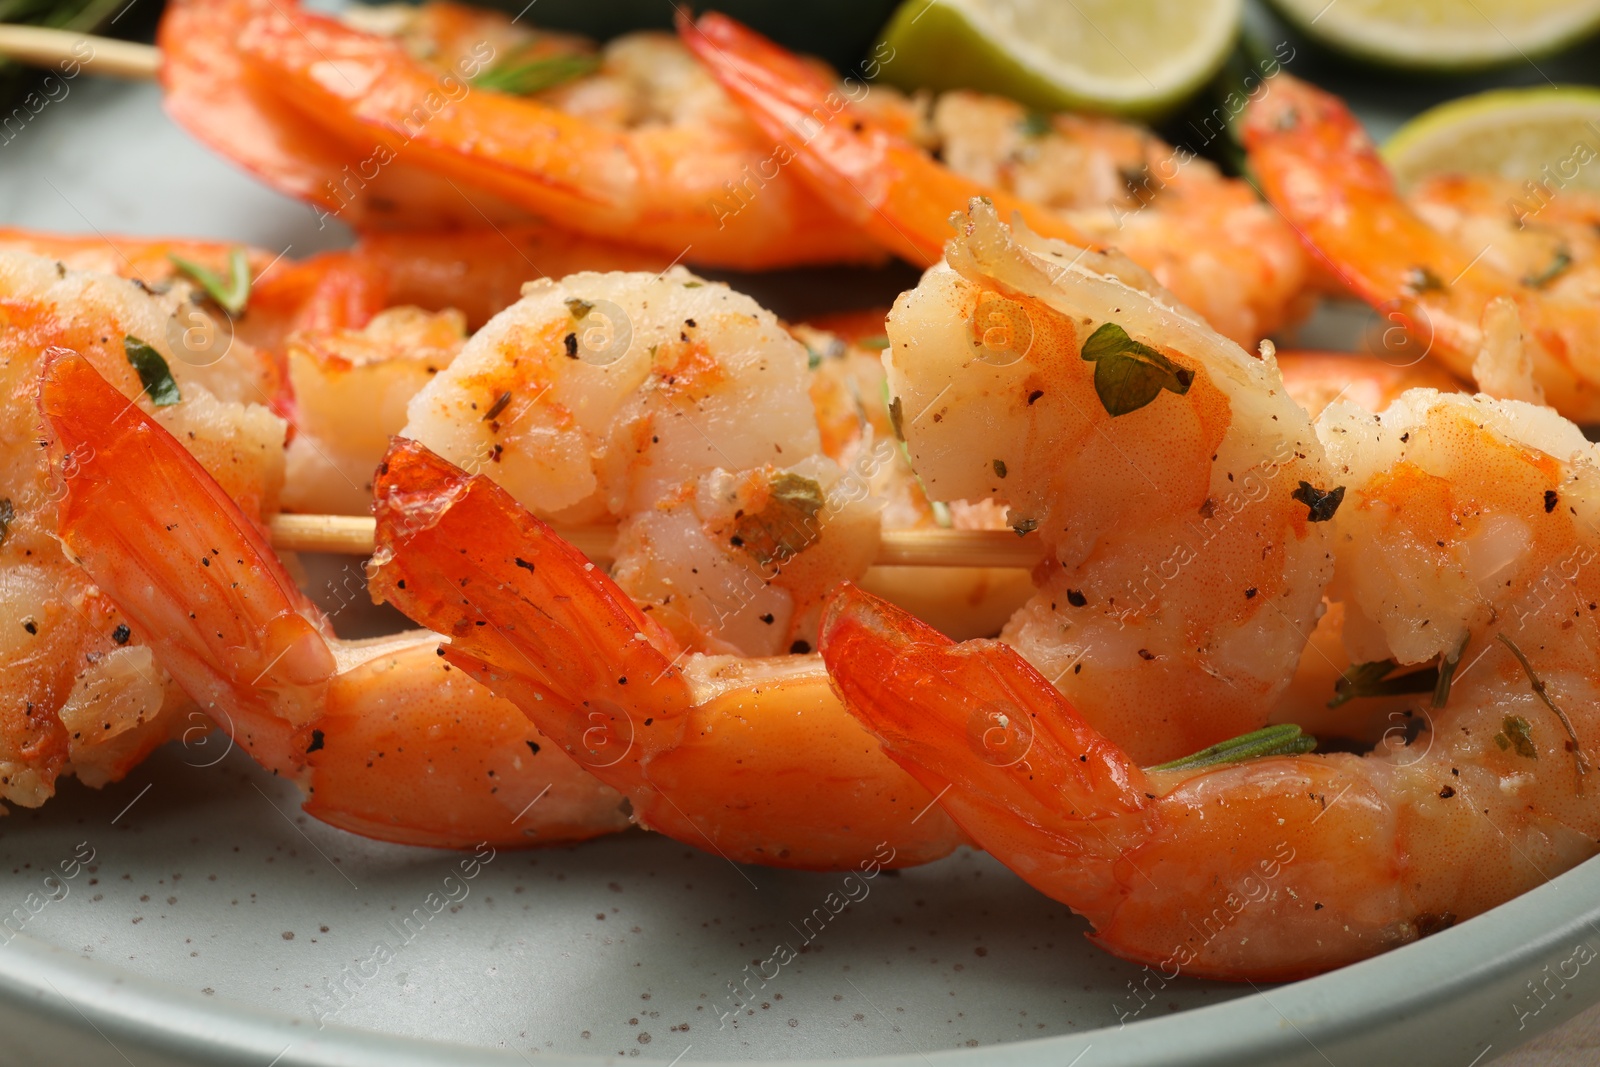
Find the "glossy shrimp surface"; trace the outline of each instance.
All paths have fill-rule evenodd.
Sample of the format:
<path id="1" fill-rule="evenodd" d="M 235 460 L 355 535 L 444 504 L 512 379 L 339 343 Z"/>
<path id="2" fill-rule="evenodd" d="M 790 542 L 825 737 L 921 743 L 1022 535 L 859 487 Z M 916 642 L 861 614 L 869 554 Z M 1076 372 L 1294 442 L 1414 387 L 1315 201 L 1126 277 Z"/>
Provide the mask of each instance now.
<path id="1" fill-rule="evenodd" d="M 1282 74 L 1245 115 L 1244 136 L 1265 194 L 1352 291 L 1408 330 L 1419 345 L 1461 377 L 1472 374 L 1481 353 L 1505 332 L 1521 345 L 1540 395 L 1527 390 L 1498 390 L 1517 399 L 1544 399 L 1570 418 L 1592 421 L 1600 417 L 1600 315 L 1594 303 L 1593 219 L 1600 216 L 1592 197 L 1572 190 L 1543 207 L 1525 201 L 1525 191 L 1485 180 L 1439 179 L 1424 185 L 1408 203 L 1357 121 L 1337 98 Z"/>
<path id="2" fill-rule="evenodd" d="M 624 827 L 619 798 L 545 741 L 514 708 L 439 660 L 435 635 L 423 632 L 375 642 L 341 642 L 295 585 L 258 527 L 150 415 L 110 386 L 83 357 L 58 350 L 45 358 L 38 401 L 47 423 L 49 451 L 59 466 L 76 455 L 60 506 L 59 536 L 90 578 L 193 701 L 261 765 L 302 785 L 308 813 L 341 828 L 386 840 L 449 847 L 577 840 Z"/>
<path id="3" fill-rule="evenodd" d="M 1534 405 L 1416 389 L 1376 416 L 1344 401 L 1324 411 L 1317 427 L 1349 487 L 1335 520 L 1339 560 L 1334 594 L 1345 609 L 1344 639 L 1356 660 L 1407 665 L 1435 661 L 1452 681 L 1431 700 L 1421 732 L 1408 743 L 1395 734 L 1370 755 L 1285 755 L 1180 768 L 1141 768 L 1003 644 L 953 644 L 894 609 L 848 590 L 831 604 L 821 637 L 824 657 L 849 706 L 928 789 L 951 788 L 941 802 L 973 837 L 1030 882 L 1091 918 L 1097 943 L 1165 973 L 1256 980 L 1287 979 L 1329 969 L 1427 935 L 1526 891 L 1594 854 L 1600 822 L 1592 755 L 1600 741 L 1595 679 L 1600 657 L 1595 519 L 1600 503 L 1600 452 L 1559 415 Z M 999 705 L 1014 758 L 998 761 L 973 732 Z"/>
<path id="4" fill-rule="evenodd" d="M 746 181 L 768 154 L 746 119 L 677 43 L 659 36 L 611 46 L 597 59 L 599 70 L 545 93 L 515 94 L 489 77 L 502 64 L 519 64 L 534 36 L 501 16 L 477 15 L 478 28 L 436 43 L 425 59 L 408 36 L 373 33 L 285 4 L 246 24 L 237 43 L 245 66 L 308 124 L 345 144 L 373 146 L 377 161 L 336 187 L 334 199 L 370 204 L 377 197 L 365 187 L 367 170 L 381 179 L 394 166 L 415 167 L 455 191 L 468 210 L 485 196 L 484 215 L 499 222 L 504 203 L 593 236 L 644 245 L 693 262 L 749 269 L 798 264 L 873 261 L 881 256 L 874 245 L 828 210 L 795 179 L 778 174 L 746 211 L 718 209 L 726 185 Z"/>
<path id="5" fill-rule="evenodd" d="M 1202 324 L 1131 262 L 1009 231 L 992 207 L 976 200 L 946 258 L 898 301 L 889 319 L 888 380 L 898 424 L 922 484 L 935 500 L 991 500 L 1006 507 L 1012 528 L 1040 540 L 1045 560 L 1035 572 L 1036 594 L 1001 633 L 1100 729 L 1143 760 L 1168 759 L 1259 726 L 1293 671 L 1333 567 L 1325 510 L 1338 488 L 1305 412 L 1287 395 L 1271 355 L 1250 355 Z M 1137 397 L 1121 392 L 1123 375 L 1141 376 L 1148 391 Z"/>
<path id="6" fill-rule="evenodd" d="M 618 522 L 615 577 L 686 645 L 701 651 L 763 656 L 811 650 L 821 595 L 837 580 L 863 574 L 876 550 L 879 516 L 867 494 L 851 494 L 849 472 L 822 453 L 817 422 L 808 393 L 808 354 L 768 312 L 741 295 L 678 268 L 661 275 L 587 273 L 531 284 L 522 300 L 474 335 L 455 360 L 414 397 L 404 434 L 470 471 L 484 473 L 542 518 L 568 524 Z"/>
<path id="7" fill-rule="evenodd" d="M 963 840 L 926 791 L 878 751 L 872 738 L 843 710 L 817 656 L 749 657 L 695 654 L 609 578 L 487 477 L 462 472 L 417 443 L 400 439 L 379 471 L 374 593 L 450 637 L 444 656 L 511 699 L 594 775 L 625 793 L 638 823 L 735 861 L 813 869 L 851 867 L 891 843 L 895 866 L 925 862 L 947 853 Z"/>
<path id="8" fill-rule="evenodd" d="M 1429 686 L 1407 685 L 1409 692 L 1371 693 L 1359 698 L 1339 699 L 1340 680 L 1355 663 L 1344 643 L 1345 604 L 1325 601 L 1324 611 L 1309 635 L 1294 675 L 1279 697 L 1270 718 L 1273 723 L 1295 724 L 1314 736 L 1373 744 L 1386 735 L 1405 735 L 1421 725 L 1430 696 Z M 1279 351 L 1276 357 L 1286 391 L 1315 421 L 1330 404 L 1344 400 L 1367 412 L 1381 412 L 1407 391 L 1415 388 L 1457 393 L 1467 388 L 1428 358 L 1401 368 L 1357 352 Z"/>
<path id="9" fill-rule="evenodd" d="M 0 446 L 0 610 L 7 622 L 0 645 L 0 800 L 35 807 L 52 795 L 57 777 L 72 773 L 95 786 L 120 778 L 166 738 L 204 725 L 189 717 L 194 708 L 162 669 L 147 643 L 133 635 L 121 610 L 68 559 L 55 538 L 58 501 L 92 455 L 92 447 L 71 452 L 53 474 L 40 447 L 34 397 L 44 354 L 58 347 L 73 347 L 116 383 L 118 397 L 138 397 L 143 387 L 128 354 L 143 347 L 164 363 L 174 392 L 155 414 L 223 484 L 245 511 L 260 519 L 275 511 L 283 476 L 283 422 L 263 406 L 275 389 L 275 370 L 240 341 L 223 360 L 202 367 L 183 362 L 171 342 L 178 316 L 192 307 L 186 287 L 156 296 L 124 278 L 69 270 L 57 261 L 4 250 L 0 256 L 0 405 L 9 430 Z"/>
<path id="10" fill-rule="evenodd" d="M 710 13 L 693 22 L 680 18 L 680 36 L 778 148 L 778 160 L 802 174 L 830 206 L 903 257 L 925 266 L 937 262 L 950 231 L 947 219 L 974 197 L 988 197 L 1005 220 L 1019 214 L 1035 232 L 1080 246 L 1118 248 L 1143 266 L 1224 334 L 1247 346 L 1298 316 L 1305 306 L 1306 259 L 1291 229 L 1243 183 L 1224 178 L 1208 163 L 1164 144 L 1149 133 L 1113 120 L 1032 114 L 1012 101 L 957 92 L 941 98 L 925 122 L 908 119 L 881 99 L 888 90 L 840 87 L 818 69 L 727 17 Z"/>

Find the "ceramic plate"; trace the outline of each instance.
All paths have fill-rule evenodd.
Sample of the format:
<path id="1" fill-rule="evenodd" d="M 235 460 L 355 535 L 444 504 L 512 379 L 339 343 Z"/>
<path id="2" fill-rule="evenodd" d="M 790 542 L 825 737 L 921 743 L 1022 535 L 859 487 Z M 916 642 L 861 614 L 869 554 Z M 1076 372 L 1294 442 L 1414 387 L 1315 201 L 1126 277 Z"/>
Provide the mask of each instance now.
<path id="1" fill-rule="evenodd" d="M 97 792 L 70 782 L 40 812 L 15 811 L 0 824 L 0 911 L 15 909 L 0 934 L 0 1063 L 269 1065 L 767 1061 L 948 1065 L 1008 1062 L 1045 1065 L 1482 1064 L 1600 998 L 1600 968 L 1582 966 L 1600 950 L 1600 862 L 1591 862 L 1492 912 L 1400 950 L 1313 980 L 1272 987 L 1171 980 L 1099 953 L 1082 938 L 1088 926 L 976 851 L 869 881 L 840 915 L 817 911 L 842 877 L 746 868 L 637 831 L 575 848 L 475 856 L 381 845 L 331 829 L 300 814 L 295 789 L 263 773 L 218 736 L 167 747 L 120 784 Z M 348 239 L 211 157 L 164 119 L 154 86 L 127 86 L 82 76 L 0 150 L 0 222 L 71 232 L 178 233 L 239 239 L 302 256 Z M 749 289 L 787 316 L 882 300 L 915 280 L 903 271 L 869 276 L 827 274 L 752 280 Z M 336 623 L 350 636 L 383 623 L 350 609 Z M 785 967 L 771 962 L 780 942 L 800 951 Z M 313 563 L 312 590 L 329 584 Z M 1336 316 L 1312 331 L 1342 329 Z"/>

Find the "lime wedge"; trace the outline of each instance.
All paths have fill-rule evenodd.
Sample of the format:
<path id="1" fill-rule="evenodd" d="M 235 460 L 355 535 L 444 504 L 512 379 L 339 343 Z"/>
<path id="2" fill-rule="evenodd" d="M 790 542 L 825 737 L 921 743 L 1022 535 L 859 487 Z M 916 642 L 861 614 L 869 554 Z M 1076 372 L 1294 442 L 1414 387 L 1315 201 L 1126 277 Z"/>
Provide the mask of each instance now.
<path id="1" fill-rule="evenodd" d="M 1463 70 L 1490 66 L 1560 49 L 1589 35 L 1600 25 L 1600 0 L 1271 0 L 1276 8 L 1310 37 L 1334 49 L 1380 64 L 1410 69 Z"/>
<path id="2" fill-rule="evenodd" d="M 1488 174 L 1517 181 L 1532 180 L 1600 192 L 1600 89 L 1572 87 L 1545 87 L 1528 89 L 1497 90 L 1455 100 L 1426 111 L 1400 128 L 1381 150 L 1403 188 L 1433 174 Z"/>
<path id="3" fill-rule="evenodd" d="M 1241 0 L 952 0 L 906 0 L 895 13 L 874 56 L 883 79 L 902 88 L 973 89 L 1007 96 L 1040 110 L 1091 110 L 1140 117 L 1156 116 L 1175 107 L 1217 72 L 1233 47 L 1241 15 Z"/>

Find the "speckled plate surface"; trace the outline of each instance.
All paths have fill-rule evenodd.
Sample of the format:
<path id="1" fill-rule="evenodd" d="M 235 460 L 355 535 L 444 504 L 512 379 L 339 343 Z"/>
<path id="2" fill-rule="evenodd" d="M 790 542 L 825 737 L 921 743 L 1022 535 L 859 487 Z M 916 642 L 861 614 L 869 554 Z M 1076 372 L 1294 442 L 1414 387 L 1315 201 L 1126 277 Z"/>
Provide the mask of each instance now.
<path id="1" fill-rule="evenodd" d="M 977 852 L 869 881 L 857 902 L 819 927 L 808 919 L 843 877 L 743 868 L 661 838 L 635 832 L 575 848 L 473 856 L 381 845 L 325 827 L 299 813 L 297 794 L 213 737 L 164 749 L 121 784 L 96 792 L 69 782 L 47 807 L 0 821 L 0 912 L 22 908 L 21 933 L 0 932 L 0 1064 L 390 1064 L 777 1061 L 973 1064 L 995 1062 L 1093 1067 L 1121 1064 L 1481 1064 L 1600 999 L 1600 968 L 1579 965 L 1600 951 L 1600 863 L 1590 863 L 1490 913 L 1391 954 L 1312 980 L 1276 987 L 1159 980 L 1086 944 L 1085 924 Z M 346 239 L 201 151 L 160 114 L 156 91 L 83 77 L 0 150 L 0 222 L 73 232 L 179 233 L 236 238 L 301 256 Z M 873 297 L 857 278 L 755 281 L 752 292 L 792 316 Z M 783 968 L 768 962 L 780 941 L 803 950 Z M 379 624 L 349 611 L 338 622 L 349 633 Z M 915 275 L 876 279 L 891 292 Z"/>

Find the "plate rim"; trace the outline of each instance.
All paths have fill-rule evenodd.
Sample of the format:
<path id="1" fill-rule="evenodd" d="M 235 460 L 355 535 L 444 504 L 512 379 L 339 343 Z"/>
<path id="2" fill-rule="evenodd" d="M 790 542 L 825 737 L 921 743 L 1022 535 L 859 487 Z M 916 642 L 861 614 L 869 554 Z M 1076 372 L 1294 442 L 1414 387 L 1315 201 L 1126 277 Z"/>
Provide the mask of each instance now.
<path id="1" fill-rule="evenodd" d="M 981 1063 L 1002 1049 L 1009 1063 L 1061 1066 L 1095 1048 L 1094 1067 L 1199 1067 L 1290 1062 L 1308 1057 L 1320 1063 L 1331 1049 L 1381 1063 L 1381 1050 L 1407 1028 L 1425 1035 L 1447 1020 L 1460 1031 L 1500 1032 L 1499 1019 L 1475 1014 L 1474 998 L 1502 993 L 1573 937 L 1600 937 L 1600 868 L 1599 855 L 1494 909 L 1419 941 L 1312 978 L 1270 987 L 1231 1000 L 1119 1026 L 959 1049 L 836 1059 L 712 1061 L 754 1063 L 769 1067 L 905 1067 L 932 1062 L 959 1064 Z M 491 1064 L 529 1062 L 519 1051 L 407 1037 L 332 1023 L 316 1029 L 309 1018 L 188 990 L 164 979 L 144 977 L 21 932 L 0 948 L 0 1019 L 10 1014 L 84 1037 L 83 1021 L 116 1048 L 112 1034 L 177 1063 L 271 1063 L 278 1067 L 453 1067 L 465 1060 Z M 1519 1045 L 1600 1001 L 1600 969 L 1593 969 L 1577 995 L 1546 1005 L 1519 1035 Z M 541 1052 L 540 1063 L 578 1065 L 611 1062 L 603 1057 Z M 1489 1048 L 1496 1043 L 1465 1033 L 1466 1038 Z"/>

